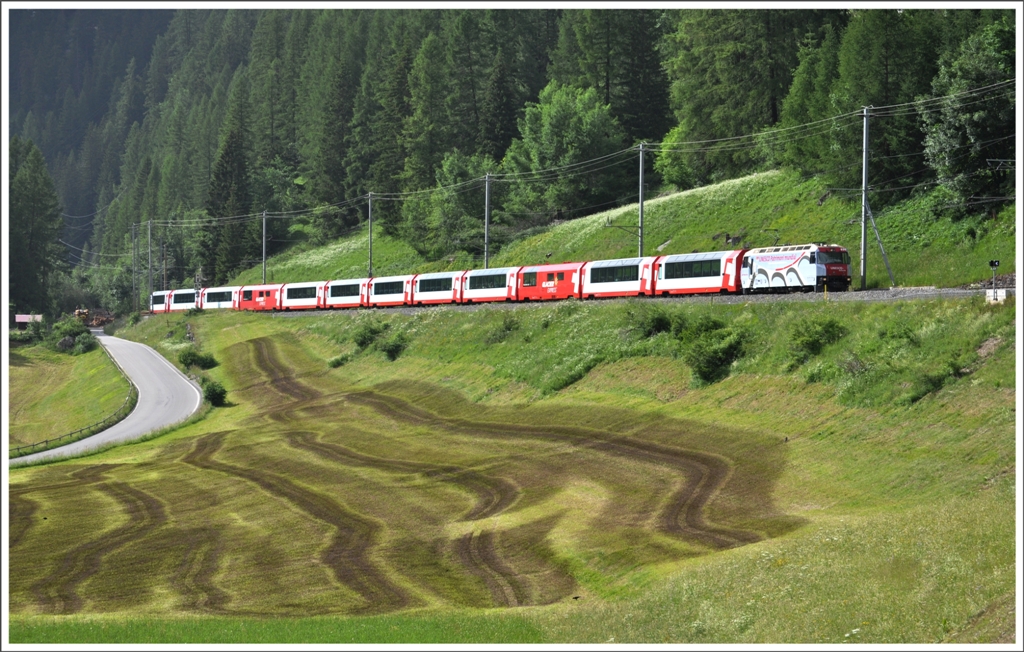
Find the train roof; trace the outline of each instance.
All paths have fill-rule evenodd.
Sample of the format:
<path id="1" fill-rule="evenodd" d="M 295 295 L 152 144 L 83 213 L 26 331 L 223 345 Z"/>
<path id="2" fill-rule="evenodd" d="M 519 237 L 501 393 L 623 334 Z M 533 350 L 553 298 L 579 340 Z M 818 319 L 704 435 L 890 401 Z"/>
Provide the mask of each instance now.
<path id="1" fill-rule="evenodd" d="M 624 259 L 601 260 L 588 263 L 588 267 L 592 269 L 594 268 L 615 267 L 634 265 L 638 265 L 646 258 L 622 258 Z"/>
<path id="2" fill-rule="evenodd" d="M 580 262 L 568 262 L 570 263 L 544 264 L 524 267 L 520 270 L 525 273 L 552 271 L 566 271 L 572 269 L 577 269 L 586 263 Z"/>
<path id="3" fill-rule="evenodd" d="M 458 275 L 466 273 L 463 269 L 462 271 L 437 272 L 421 274 L 417 275 L 417 279 L 426 280 L 442 278 L 453 278 Z"/>
<path id="4" fill-rule="evenodd" d="M 788 252 L 795 251 L 815 251 L 822 247 L 846 249 L 839 244 L 815 243 L 807 243 L 809 244 L 791 245 L 790 244 L 768 247 L 762 247 L 749 250 L 747 254 L 774 253 Z"/>
<path id="5" fill-rule="evenodd" d="M 705 252 L 682 254 L 678 254 L 668 255 L 664 257 L 663 263 L 669 263 L 691 261 L 718 260 L 722 259 L 730 255 L 738 255 L 743 250 L 731 250 L 727 251 Z"/>
<path id="6" fill-rule="evenodd" d="M 492 275 L 502 274 L 506 274 L 518 271 L 520 267 L 506 267 L 502 268 L 494 268 L 471 270 L 466 274 L 469 276 Z"/>

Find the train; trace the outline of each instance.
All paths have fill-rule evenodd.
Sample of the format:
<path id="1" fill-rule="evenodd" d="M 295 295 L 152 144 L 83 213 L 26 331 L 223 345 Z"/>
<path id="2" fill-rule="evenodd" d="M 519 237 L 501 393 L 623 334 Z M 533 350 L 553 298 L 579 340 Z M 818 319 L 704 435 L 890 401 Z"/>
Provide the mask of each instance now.
<path id="1" fill-rule="evenodd" d="M 264 311 L 320 310 L 498 302 L 527 302 L 575 298 L 583 300 L 619 297 L 655 297 L 679 295 L 843 291 L 850 288 L 850 256 L 846 248 L 836 244 L 812 243 L 699 253 L 677 254 L 606 260 L 321 281 L 183 289 L 153 292 L 150 298 L 150 312 L 161 313 L 201 308 Z"/>

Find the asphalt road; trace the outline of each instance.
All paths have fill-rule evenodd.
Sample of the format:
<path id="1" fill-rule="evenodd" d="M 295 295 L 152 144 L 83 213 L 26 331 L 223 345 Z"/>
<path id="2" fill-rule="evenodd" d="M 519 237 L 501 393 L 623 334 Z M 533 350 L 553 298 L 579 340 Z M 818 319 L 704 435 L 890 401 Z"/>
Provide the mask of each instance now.
<path id="1" fill-rule="evenodd" d="M 197 411 L 201 405 L 202 397 L 200 389 L 169 362 L 150 347 L 94 331 L 101 343 L 139 389 L 139 396 L 136 407 L 124 420 L 93 436 L 53 449 L 9 460 L 10 467 L 41 459 L 61 457 L 77 454 L 112 443 L 128 441 L 184 420 Z"/>

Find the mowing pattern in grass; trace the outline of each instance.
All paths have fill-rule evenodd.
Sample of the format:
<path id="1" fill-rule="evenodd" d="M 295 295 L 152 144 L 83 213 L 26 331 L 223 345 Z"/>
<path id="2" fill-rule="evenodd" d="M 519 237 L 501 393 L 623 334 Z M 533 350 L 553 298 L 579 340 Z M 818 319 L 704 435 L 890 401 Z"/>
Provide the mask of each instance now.
<path id="1" fill-rule="evenodd" d="M 392 382 L 373 389 L 352 389 L 327 376 L 298 378 L 292 366 L 308 368 L 293 340 L 258 337 L 226 348 L 228 373 L 260 380 L 234 395 L 261 408 L 242 428 L 219 430 L 163 447 L 145 464 L 45 467 L 11 489 L 12 611 L 25 614 L 63 614 L 166 609 L 215 614 L 370 614 L 441 605 L 480 607 L 548 604 L 569 597 L 579 584 L 560 544 L 571 530 L 580 554 L 622 555 L 624 569 L 638 562 L 669 562 L 752 543 L 793 528 L 764 500 L 784 462 L 778 446 L 754 469 L 719 454 L 669 444 L 694 438 L 684 422 L 608 412 L 609 428 L 581 427 L 540 412 L 527 419 L 511 410 L 474 408 L 452 393 L 429 384 Z M 621 435 L 620 425 L 646 424 L 650 435 Z"/>
<path id="2" fill-rule="evenodd" d="M 10 431 L 7 436 L 11 448 L 36 443 L 65 434 L 101 421 L 122 407 L 130 387 L 105 352 L 98 348 L 81 355 L 71 356 L 51 351 L 40 345 L 13 349 L 10 353 Z"/>

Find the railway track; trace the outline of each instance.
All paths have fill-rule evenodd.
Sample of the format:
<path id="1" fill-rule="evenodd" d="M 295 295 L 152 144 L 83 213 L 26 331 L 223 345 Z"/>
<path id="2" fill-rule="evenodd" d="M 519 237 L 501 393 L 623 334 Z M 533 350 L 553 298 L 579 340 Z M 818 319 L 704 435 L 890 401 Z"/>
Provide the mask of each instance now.
<path id="1" fill-rule="evenodd" d="M 828 293 L 761 294 L 741 295 L 679 295 L 666 297 L 644 298 L 672 305 L 699 304 L 729 304 L 792 302 L 848 302 L 852 301 L 873 302 L 911 300 L 961 299 L 976 296 L 985 297 L 986 289 L 938 288 L 930 287 L 904 287 Z M 424 306 L 405 306 L 376 308 L 372 309 L 403 314 L 415 314 L 420 311 L 441 307 L 462 311 L 473 311 L 485 308 L 507 309 L 519 307 L 534 307 L 562 303 L 564 301 L 546 301 L 542 302 L 497 302 L 466 304 L 444 304 Z M 370 308 L 357 309 L 280 311 L 272 313 L 274 317 L 289 318 L 351 312 L 355 315 Z M 606 299 L 590 299 L 586 301 L 611 302 L 624 302 L 632 299 L 626 298 L 610 298 Z M 1006 297 L 1016 296 L 1016 289 L 1006 289 Z"/>

